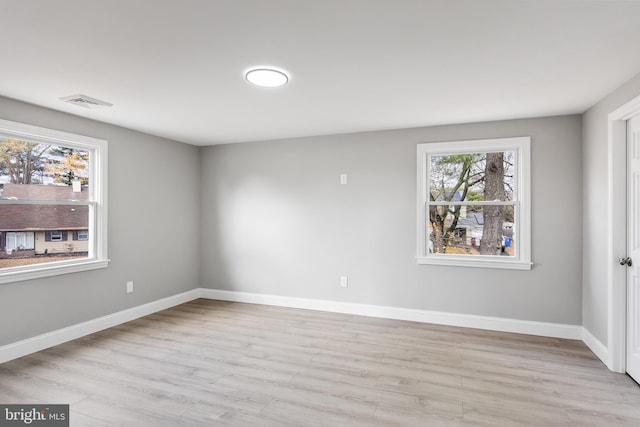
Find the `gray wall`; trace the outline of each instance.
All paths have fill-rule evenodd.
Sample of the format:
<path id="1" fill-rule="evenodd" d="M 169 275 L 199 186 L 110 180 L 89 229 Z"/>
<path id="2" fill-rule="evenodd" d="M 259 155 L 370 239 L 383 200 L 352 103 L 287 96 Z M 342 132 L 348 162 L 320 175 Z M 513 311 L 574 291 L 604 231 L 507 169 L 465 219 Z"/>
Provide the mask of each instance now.
<path id="1" fill-rule="evenodd" d="M 197 226 L 200 220 L 198 159 L 199 148 L 0 97 L 0 118 L 109 140 L 108 212 L 109 250 L 110 266 L 105 269 L 0 285 L 0 345 L 37 335 L 199 287 L 199 234 Z M 131 294 L 125 294 L 125 282 L 134 279 L 136 290 Z"/>
<path id="2" fill-rule="evenodd" d="M 607 250 L 608 240 L 607 227 L 608 219 L 607 214 L 609 193 L 608 188 L 608 114 L 615 110 L 630 100 L 640 95 L 640 74 L 613 92 L 583 114 L 583 187 L 584 199 L 583 208 L 584 216 L 583 289 L 583 326 L 606 346 L 608 339 L 607 323 L 608 313 L 608 294 L 606 273 L 610 262 L 615 262 L 608 259 Z"/>
<path id="3" fill-rule="evenodd" d="M 107 269 L 0 285 L 0 346 L 202 286 L 211 288 L 422 309 L 581 325 L 582 223 L 581 116 L 570 116 L 447 126 L 228 145 L 199 148 L 0 97 L 0 118 L 109 140 L 109 254 L 112 261 Z M 532 136 L 533 271 L 492 270 L 416 265 L 416 213 L 415 152 L 417 143 L 453 140 L 521 136 Z M 136 292 L 125 294 L 125 281 L 135 280 Z M 349 275 L 349 288 L 339 287 L 339 276 Z M 349 185 L 339 186 L 339 173 L 348 173 Z"/>
<path id="4" fill-rule="evenodd" d="M 581 325 L 582 225 L 582 187 L 581 116 L 558 117 L 446 126 L 206 147 L 202 149 L 201 166 L 203 221 L 201 277 L 203 286 L 218 289 L 452 312 Z M 495 270 L 416 265 L 416 143 L 503 137 L 532 136 L 532 257 L 535 265 L 532 271 Z M 341 288 L 338 281 L 341 275 L 349 276 L 349 288 Z M 339 173 L 348 173 L 348 186 L 339 185 Z"/>

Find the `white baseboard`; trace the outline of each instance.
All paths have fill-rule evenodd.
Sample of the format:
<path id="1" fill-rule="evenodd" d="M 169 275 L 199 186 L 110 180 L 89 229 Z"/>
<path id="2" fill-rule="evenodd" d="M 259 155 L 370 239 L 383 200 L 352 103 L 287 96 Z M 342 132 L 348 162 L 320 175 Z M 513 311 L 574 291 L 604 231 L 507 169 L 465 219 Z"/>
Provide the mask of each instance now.
<path id="1" fill-rule="evenodd" d="M 607 348 L 582 326 L 580 326 L 463 314 L 363 304 L 272 295 L 199 288 L 78 324 L 23 340 L 0 347 L 0 364 L 5 362 L 145 316 L 198 298 L 202 298 L 325 311 L 340 313 L 454 326 L 570 339 L 583 340 L 590 349 L 603 361 L 607 361 Z"/>
<path id="2" fill-rule="evenodd" d="M 366 316 L 437 324 L 534 335 L 579 340 L 583 339 L 583 326 L 550 323 L 454 313 L 362 304 L 281 296 L 200 288 L 200 296 L 203 298 L 297 308 L 325 311 Z"/>
<path id="3" fill-rule="evenodd" d="M 582 340 L 589 348 L 604 364 L 608 366 L 608 350 L 606 346 L 593 335 L 585 328 L 583 328 L 583 333 Z"/>
<path id="4" fill-rule="evenodd" d="M 37 336 L 6 345 L 0 347 L 0 363 L 2 363 L 75 339 L 160 311 L 195 299 L 200 298 L 200 289 L 195 289 L 183 293 L 165 298 L 84 322 Z"/>

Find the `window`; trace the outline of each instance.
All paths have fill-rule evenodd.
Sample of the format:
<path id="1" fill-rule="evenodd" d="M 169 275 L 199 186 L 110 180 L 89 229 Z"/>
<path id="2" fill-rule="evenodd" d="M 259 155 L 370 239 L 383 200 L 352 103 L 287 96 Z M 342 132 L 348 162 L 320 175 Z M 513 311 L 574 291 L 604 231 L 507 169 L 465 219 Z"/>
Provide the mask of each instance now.
<path id="1" fill-rule="evenodd" d="M 0 120 L 0 283 L 11 282 L 106 267 L 108 263 L 107 256 L 106 180 L 107 150 L 107 141 L 8 121 Z"/>
<path id="2" fill-rule="evenodd" d="M 88 240 L 88 231 L 84 230 L 85 231 L 75 231 L 74 234 L 74 240 L 84 241 Z"/>
<path id="3" fill-rule="evenodd" d="M 63 235 L 61 231 L 52 231 L 50 235 L 50 241 L 62 241 L 63 239 Z"/>
<path id="4" fill-rule="evenodd" d="M 515 269 L 527 270 L 531 268 L 530 243 L 530 137 L 525 137 L 432 143 L 419 144 L 417 148 L 418 158 L 418 263 L 457 266 Z"/>

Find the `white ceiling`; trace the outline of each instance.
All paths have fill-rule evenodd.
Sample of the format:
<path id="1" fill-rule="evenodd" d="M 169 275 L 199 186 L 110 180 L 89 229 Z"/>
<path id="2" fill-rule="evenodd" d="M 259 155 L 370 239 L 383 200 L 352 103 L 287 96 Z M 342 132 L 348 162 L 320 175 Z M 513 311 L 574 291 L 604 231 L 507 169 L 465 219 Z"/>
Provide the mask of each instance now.
<path id="1" fill-rule="evenodd" d="M 640 1 L 599 0 L 183 0 L 0 0 L 0 95 L 193 144 L 202 145 L 490 120 L 581 113 L 640 71 Z M 244 81 L 244 71 L 254 65 L 274 65 L 290 72 L 290 83 L 282 89 L 259 89 Z M 90 110 L 60 102 L 58 98 L 80 93 L 115 104 L 110 109 Z"/>

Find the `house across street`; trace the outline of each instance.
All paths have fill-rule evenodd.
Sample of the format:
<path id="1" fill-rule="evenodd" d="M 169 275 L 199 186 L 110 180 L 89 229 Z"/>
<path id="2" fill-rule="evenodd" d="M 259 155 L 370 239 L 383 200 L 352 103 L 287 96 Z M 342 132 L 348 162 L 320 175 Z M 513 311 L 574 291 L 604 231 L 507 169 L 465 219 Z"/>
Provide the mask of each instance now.
<path id="1" fill-rule="evenodd" d="M 88 229 L 89 213 L 87 205 L 37 204 L 0 204 L 0 259 L 69 256 L 87 256 L 89 235 Z M 88 200 L 88 190 L 82 186 L 79 191 L 74 192 L 72 186 L 63 185 L 15 184 L 0 184 L 0 199 L 9 200 L 57 201 Z"/>

